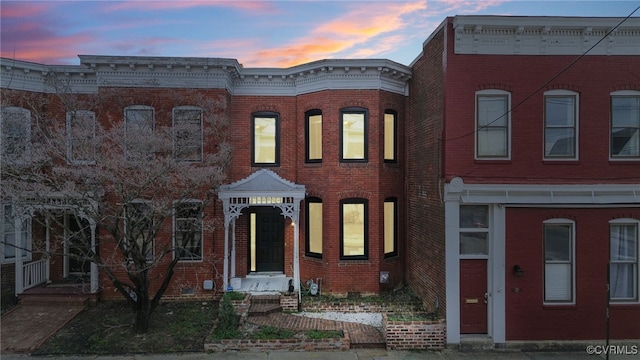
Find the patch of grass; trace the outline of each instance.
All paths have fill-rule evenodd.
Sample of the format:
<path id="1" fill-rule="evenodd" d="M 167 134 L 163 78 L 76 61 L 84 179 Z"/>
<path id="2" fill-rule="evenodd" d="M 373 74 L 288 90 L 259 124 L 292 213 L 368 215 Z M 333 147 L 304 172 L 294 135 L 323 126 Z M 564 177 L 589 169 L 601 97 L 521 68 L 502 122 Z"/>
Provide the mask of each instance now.
<path id="1" fill-rule="evenodd" d="M 225 292 L 223 296 L 223 299 L 227 299 L 233 301 L 237 301 L 244 300 L 245 296 L 245 294 L 243 293 L 232 291 L 228 292 Z"/>
<path id="2" fill-rule="evenodd" d="M 341 331 L 333 330 L 309 330 L 305 332 L 308 339 L 315 339 L 336 338 L 341 338 L 343 335 Z"/>
<path id="3" fill-rule="evenodd" d="M 271 326 L 266 326 L 258 329 L 258 330 L 251 334 L 250 338 L 255 339 L 269 340 L 270 339 L 290 339 L 294 337 L 294 332 L 290 330 L 286 329 L 282 329 Z"/>
<path id="4" fill-rule="evenodd" d="M 205 340 L 211 332 L 218 307 L 217 302 L 163 302 L 152 314 L 149 332 L 142 334 L 135 334 L 133 324 L 134 312 L 124 301 L 104 301 L 80 314 L 34 352 L 33 355 L 108 354 L 162 353 L 170 353 L 192 351 L 202 351 Z"/>
<path id="5" fill-rule="evenodd" d="M 240 338 L 242 337 L 242 333 L 238 330 L 237 329 L 233 329 L 215 328 L 211 333 L 208 338 L 210 340 L 234 339 Z"/>

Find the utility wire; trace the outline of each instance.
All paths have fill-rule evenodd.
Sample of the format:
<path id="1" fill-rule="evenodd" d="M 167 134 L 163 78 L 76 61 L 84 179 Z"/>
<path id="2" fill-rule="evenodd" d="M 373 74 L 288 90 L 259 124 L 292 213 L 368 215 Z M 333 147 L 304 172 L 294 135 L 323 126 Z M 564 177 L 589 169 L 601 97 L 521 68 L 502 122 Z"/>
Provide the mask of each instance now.
<path id="1" fill-rule="evenodd" d="M 477 129 L 462 135 L 452 138 L 444 139 L 443 142 L 458 140 L 474 134 L 481 130 L 486 128 L 508 115 L 520 106 L 530 99 L 573 66 L 604 40 L 627 20 L 636 12 L 640 9 L 640 6 L 638 6 L 615 26 L 611 29 L 600 39 L 586 51 L 575 59 L 553 77 L 544 83 L 538 88 L 503 114 L 492 121 L 482 126 Z"/>

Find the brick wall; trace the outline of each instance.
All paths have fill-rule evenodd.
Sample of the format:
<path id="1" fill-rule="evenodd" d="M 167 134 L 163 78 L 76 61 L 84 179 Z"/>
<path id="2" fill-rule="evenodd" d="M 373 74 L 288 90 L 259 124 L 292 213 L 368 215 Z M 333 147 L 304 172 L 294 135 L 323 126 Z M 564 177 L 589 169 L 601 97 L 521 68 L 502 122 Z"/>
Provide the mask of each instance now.
<path id="1" fill-rule="evenodd" d="M 402 321 L 390 320 L 386 314 L 383 314 L 383 333 L 385 337 L 387 350 L 417 350 L 428 349 L 437 350 L 444 349 L 445 345 L 446 326 L 444 320 L 436 321 Z"/>
<path id="2" fill-rule="evenodd" d="M 611 208 L 573 209 L 569 208 L 508 208 L 506 216 L 506 334 L 507 340 L 576 340 L 603 339 L 606 335 L 606 300 L 607 272 L 609 257 L 609 221 L 622 218 L 640 219 L 640 210 L 636 208 L 617 209 Z M 543 221 L 558 218 L 568 219 L 575 221 L 575 304 L 543 305 L 544 293 L 544 246 Z M 611 304 L 610 333 L 612 339 L 640 339 L 640 309 L 637 304 Z M 516 264 L 521 266 L 525 274 L 521 277 L 516 277 L 511 270 Z"/>
<path id="3" fill-rule="evenodd" d="M 406 251 L 407 261 L 407 279 L 413 290 L 424 300 L 427 311 L 434 311 L 436 302 L 440 304 L 440 314 L 445 314 L 445 277 L 444 208 L 441 197 L 442 192 L 441 149 L 440 139 L 443 128 L 444 94 L 443 82 L 444 78 L 443 55 L 445 50 L 444 43 L 445 29 L 441 29 L 423 50 L 423 56 L 415 63 L 410 88 L 411 95 L 408 105 L 408 116 L 406 128 L 406 141 L 407 156 L 410 160 L 407 167 L 407 247 Z"/>

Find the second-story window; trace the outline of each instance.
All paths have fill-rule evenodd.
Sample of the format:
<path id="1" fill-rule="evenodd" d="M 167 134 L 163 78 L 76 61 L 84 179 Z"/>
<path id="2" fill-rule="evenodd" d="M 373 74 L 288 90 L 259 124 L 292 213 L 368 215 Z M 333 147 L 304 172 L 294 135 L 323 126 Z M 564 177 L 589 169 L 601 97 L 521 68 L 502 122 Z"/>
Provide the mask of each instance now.
<path id="1" fill-rule="evenodd" d="M 507 159 L 510 155 L 510 140 L 509 93 L 501 90 L 483 90 L 476 93 L 476 157 L 479 159 Z"/>
<path id="2" fill-rule="evenodd" d="M 203 132 L 202 111 L 199 107 L 184 106 L 173 108 L 173 126 L 174 156 L 176 160 L 196 162 L 202 161 L 203 155 Z"/>
<path id="3" fill-rule="evenodd" d="M 30 112 L 26 109 L 17 107 L 3 107 L 0 118 L 2 123 L 1 133 L 2 137 L 1 140 L 2 162 L 7 163 L 25 163 L 29 160 L 31 136 L 31 128 L 30 124 L 31 116 Z"/>
<path id="4" fill-rule="evenodd" d="M 397 162 L 397 144 L 396 140 L 397 132 L 397 113 L 392 110 L 387 110 L 384 114 L 384 161 L 391 163 Z"/>
<path id="5" fill-rule="evenodd" d="M 576 93 L 570 91 L 558 90 L 546 92 L 544 98 L 544 118 L 545 122 L 544 141 L 544 155 L 545 159 L 577 159 L 577 142 L 578 136 L 577 131 L 578 115 L 577 117 L 578 101 L 578 97 Z"/>
<path id="6" fill-rule="evenodd" d="M 320 110 L 310 110 L 305 113 L 305 124 L 306 152 L 306 162 L 321 162 L 322 160 L 322 113 Z"/>
<path id="7" fill-rule="evenodd" d="M 154 146 L 152 137 L 150 136 L 154 131 L 154 109 L 149 106 L 143 106 L 139 105 L 125 108 L 125 143 L 126 159 L 130 161 L 144 161 L 148 160 L 153 156 Z"/>
<path id="8" fill-rule="evenodd" d="M 640 91 L 622 91 L 612 94 L 611 101 L 611 158 L 620 159 L 640 159 Z"/>
<path id="9" fill-rule="evenodd" d="M 95 134 L 96 124 L 95 113 L 91 111 L 76 110 L 67 112 L 66 118 L 67 134 L 67 159 L 70 164 L 95 164 Z"/>
<path id="10" fill-rule="evenodd" d="M 366 109 L 356 108 L 341 109 L 340 139 L 341 137 L 341 162 L 364 162 L 368 161 L 367 148 L 368 115 Z"/>
<path id="11" fill-rule="evenodd" d="M 252 145 L 253 149 L 252 156 L 252 166 L 279 166 L 279 115 L 275 113 L 262 112 L 253 114 L 252 119 Z"/>

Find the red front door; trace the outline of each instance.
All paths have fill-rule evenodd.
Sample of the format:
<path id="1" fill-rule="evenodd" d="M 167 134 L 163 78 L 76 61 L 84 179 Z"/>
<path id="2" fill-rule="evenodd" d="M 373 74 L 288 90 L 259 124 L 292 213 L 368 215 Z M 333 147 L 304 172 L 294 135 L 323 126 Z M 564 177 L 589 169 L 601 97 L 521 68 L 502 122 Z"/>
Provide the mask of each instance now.
<path id="1" fill-rule="evenodd" d="M 461 321 L 460 332 L 463 334 L 478 333 L 487 334 L 487 259 L 462 259 L 460 262 L 460 315 Z"/>

